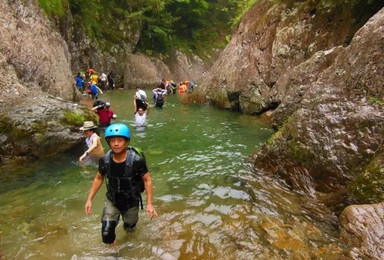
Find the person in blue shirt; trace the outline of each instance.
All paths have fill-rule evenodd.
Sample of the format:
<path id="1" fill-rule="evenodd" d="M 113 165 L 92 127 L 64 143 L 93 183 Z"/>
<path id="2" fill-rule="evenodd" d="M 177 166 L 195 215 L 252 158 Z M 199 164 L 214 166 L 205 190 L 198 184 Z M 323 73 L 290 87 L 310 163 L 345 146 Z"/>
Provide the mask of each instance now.
<path id="1" fill-rule="evenodd" d="M 84 83 L 83 78 L 80 72 L 79 72 L 76 78 L 76 86 L 81 93 L 83 93 L 84 89 Z"/>
<path id="2" fill-rule="evenodd" d="M 96 85 L 95 84 L 91 84 L 90 88 L 89 88 L 91 96 L 92 94 L 92 99 L 95 100 L 99 99 L 98 98 L 98 95 L 99 91 Z"/>

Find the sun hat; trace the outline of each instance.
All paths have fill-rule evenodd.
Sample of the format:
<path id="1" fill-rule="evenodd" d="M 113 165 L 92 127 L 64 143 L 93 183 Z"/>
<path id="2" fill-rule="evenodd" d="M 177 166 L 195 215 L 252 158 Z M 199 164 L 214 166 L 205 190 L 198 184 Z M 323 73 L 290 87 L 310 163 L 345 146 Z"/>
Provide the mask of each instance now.
<path id="1" fill-rule="evenodd" d="M 111 106 L 110 102 L 106 102 L 105 105 L 106 106 L 108 107 Z"/>
<path id="2" fill-rule="evenodd" d="M 88 130 L 93 129 L 98 127 L 94 125 L 93 121 L 85 121 L 82 127 L 80 127 L 80 130 L 85 131 L 83 130 Z"/>

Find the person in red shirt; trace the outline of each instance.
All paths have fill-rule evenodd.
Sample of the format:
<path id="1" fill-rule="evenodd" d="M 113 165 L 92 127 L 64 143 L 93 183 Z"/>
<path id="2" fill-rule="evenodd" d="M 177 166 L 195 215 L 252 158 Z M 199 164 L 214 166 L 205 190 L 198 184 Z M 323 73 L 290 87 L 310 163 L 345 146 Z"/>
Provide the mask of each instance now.
<path id="1" fill-rule="evenodd" d="M 116 114 L 114 114 L 113 110 L 110 109 L 110 102 L 105 102 L 107 103 L 103 104 L 93 107 L 92 110 L 93 111 L 97 113 L 99 117 L 99 126 L 102 127 L 107 127 L 110 125 L 111 121 L 111 119 L 115 119 L 117 117 Z"/>

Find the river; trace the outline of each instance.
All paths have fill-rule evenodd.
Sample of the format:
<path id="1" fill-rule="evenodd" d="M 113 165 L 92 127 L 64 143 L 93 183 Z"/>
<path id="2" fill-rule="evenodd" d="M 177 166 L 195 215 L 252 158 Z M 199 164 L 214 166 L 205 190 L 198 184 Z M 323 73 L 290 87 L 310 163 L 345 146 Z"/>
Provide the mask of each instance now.
<path id="1" fill-rule="evenodd" d="M 84 215 L 84 206 L 92 181 L 97 170 L 95 166 L 79 166 L 77 162 L 79 154 L 75 152 L 63 155 L 58 158 L 22 165 L 29 170 L 20 174 L 20 167 L 2 168 L 0 191 L 0 226 L 1 230 L 0 251 L 4 259 L 336 259 L 342 249 L 337 243 L 337 230 L 328 220 L 335 217 L 323 210 L 308 198 L 289 190 L 280 180 L 252 170 L 247 158 L 253 152 L 259 149 L 273 133 L 270 125 L 254 116 L 245 115 L 219 110 L 209 106 L 186 105 L 181 103 L 179 95 L 169 96 L 163 109 L 151 108 L 148 118 L 149 126 L 144 130 L 136 130 L 133 126 L 133 90 L 117 90 L 102 94 L 101 99 L 112 103 L 111 107 L 118 116 L 116 121 L 131 125 L 131 145 L 141 148 L 144 152 L 154 185 L 154 204 L 159 216 L 150 222 L 144 211 L 140 211 L 140 218 L 136 232 L 124 234 L 121 221 L 116 229 L 117 237 L 116 245 L 108 246 L 101 243 L 100 218 L 106 190 L 104 185 L 94 199 L 92 216 Z M 311 217 L 316 210 L 327 220 L 321 221 Z M 107 151 L 107 144 L 103 139 L 103 146 Z"/>

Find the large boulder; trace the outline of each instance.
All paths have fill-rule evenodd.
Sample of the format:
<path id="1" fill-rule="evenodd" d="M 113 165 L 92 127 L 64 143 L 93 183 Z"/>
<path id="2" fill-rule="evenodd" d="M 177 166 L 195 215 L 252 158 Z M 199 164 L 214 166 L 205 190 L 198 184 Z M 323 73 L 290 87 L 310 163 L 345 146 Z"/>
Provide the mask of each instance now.
<path id="1" fill-rule="evenodd" d="M 37 158 L 56 155 L 68 151 L 79 144 L 83 141 L 83 135 L 79 128 L 85 121 L 90 120 L 97 123 L 97 118 L 87 107 L 58 98 L 41 94 L 39 97 L 27 97 L 21 100 L 20 104 L 14 105 L 12 109 L 4 110 L 0 114 L 0 156 L 14 158 L 18 157 Z"/>
<path id="2" fill-rule="evenodd" d="M 369 259 L 376 260 L 383 259 L 384 255 L 384 227 L 383 223 L 384 215 L 384 203 L 377 203 L 379 204 L 363 205 L 353 205 L 346 208 L 342 213 L 340 217 L 341 230 L 340 233 L 341 240 L 349 246 L 349 250 L 346 253 L 350 259 Z"/>
<path id="3" fill-rule="evenodd" d="M 180 51 L 175 50 L 170 57 L 161 59 L 153 58 L 140 54 L 128 54 L 125 61 L 124 82 L 124 87 L 128 88 L 132 88 L 139 86 L 144 88 L 149 87 L 147 88 L 157 87 L 160 83 L 161 79 L 173 80 L 175 82 L 189 80 L 196 82 L 202 77 L 204 70 L 204 62 L 199 57 L 195 56 L 190 57 Z"/>
<path id="4" fill-rule="evenodd" d="M 136 86 L 144 88 L 149 87 L 157 87 L 160 83 L 162 78 L 170 78 L 171 74 L 168 67 L 159 59 L 152 59 L 146 56 L 138 54 L 129 54 L 126 59 L 126 65 L 124 75 L 124 87 L 131 88 L 135 88 Z"/>
<path id="5" fill-rule="evenodd" d="M 169 58 L 164 61 L 168 66 L 170 70 L 172 75 L 172 79 L 176 82 L 184 81 L 189 80 L 196 83 L 200 82 L 201 77 L 203 76 L 206 70 L 206 66 L 208 66 L 203 60 L 196 55 L 188 55 L 178 50 L 174 50 L 171 54 Z"/>

